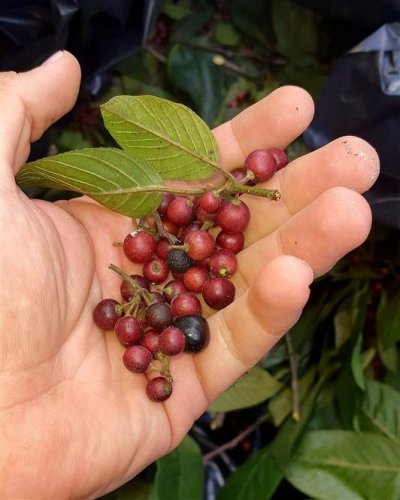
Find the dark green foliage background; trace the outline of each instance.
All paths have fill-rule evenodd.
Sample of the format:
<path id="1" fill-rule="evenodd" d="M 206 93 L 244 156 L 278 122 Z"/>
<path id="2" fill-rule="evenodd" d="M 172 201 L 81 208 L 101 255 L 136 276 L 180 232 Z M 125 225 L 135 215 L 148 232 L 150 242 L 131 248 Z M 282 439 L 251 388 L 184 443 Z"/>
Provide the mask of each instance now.
<path id="1" fill-rule="evenodd" d="M 223 398 L 217 410 L 234 408 L 240 419 L 240 408 L 253 404 L 253 422 L 275 429 L 265 447 L 255 455 L 246 457 L 221 490 L 218 499 L 253 500 L 284 498 L 289 492 L 292 498 L 357 499 L 395 499 L 400 497 L 400 364 L 398 347 L 400 338 L 400 237 L 395 230 L 374 224 L 372 232 L 365 244 L 344 258 L 326 275 L 313 285 L 310 301 L 301 319 L 291 330 L 290 335 L 298 372 L 294 377 L 285 341 L 280 342 L 245 382 L 239 382 L 234 391 Z M 112 85 L 102 97 L 101 102 L 120 94 L 161 96 L 188 105 L 212 127 L 228 119 L 280 86 L 289 83 L 304 86 L 316 99 L 339 53 L 326 20 L 288 0 L 179 1 L 163 0 L 150 38 L 143 50 L 123 62 L 116 68 Z M 106 497 L 112 499 L 194 500 L 202 497 L 203 479 L 202 450 L 189 436 L 178 449 L 149 468 L 137 478 Z M 114 145 L 101 123 L 98 104 L 82 96 L 68 123 L 54 138 L 55 147 L 60 152 L 82 147 Z M 292 418 L 292 378 L 299 378 L 300 422 Z M 289 156 L 293 158 L 308 152 L 300 137 L 288 149 Z M 245 390 L 240 390 L 241 383 L 247 384 Z"/>

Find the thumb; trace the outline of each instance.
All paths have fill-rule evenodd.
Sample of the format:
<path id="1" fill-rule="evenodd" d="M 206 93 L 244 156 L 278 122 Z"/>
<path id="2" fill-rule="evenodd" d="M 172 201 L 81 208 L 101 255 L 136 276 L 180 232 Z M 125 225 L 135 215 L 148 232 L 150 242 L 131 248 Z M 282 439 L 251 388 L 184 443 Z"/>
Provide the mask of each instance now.
<path id="1" fill-rule="evenodd" d="M 0 172 L 4 180 L 11 181 L 18 169 L 27 159 L 30 149 L 30 143 L 40 138 L 43 133 L 48 127 L 71 109 L 76 100 L 80 83 L 80 69 L 77 60 L 69 52 L 61 51 L 56 53 L 39 67 L 24 73 L 18 73 L 12 72 L 0 73 Z"/>

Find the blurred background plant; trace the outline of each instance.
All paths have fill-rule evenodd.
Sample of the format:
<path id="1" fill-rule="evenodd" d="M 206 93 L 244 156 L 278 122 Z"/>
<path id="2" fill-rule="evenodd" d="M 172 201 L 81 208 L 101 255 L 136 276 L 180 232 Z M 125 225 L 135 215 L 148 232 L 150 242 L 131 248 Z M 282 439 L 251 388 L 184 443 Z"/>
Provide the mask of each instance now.
<path id="1" fill-rule="evenodd" d="M 269 355 L 222 396 L 196 423 L 181 446 L 104 499 L 208 500 L 258 500 L 272 498 L 371 499 L 394 500 L 400 498 L 400 361 L 399 357 L 400 325 L 400 253 L 399 222 L 399 194 L 387 211 L 388 217 L 378 211 L 370 237 L 362 246 L 344 258 L 328 273 L 313 284 L 310 301 L 299 321 Z M 143 48 L 132 51 L 132 40 L 112 62 L 87 69 L 79 100 L 73 111 L 36 146 L 33 156 L 50 154 L 88 146 L 108 146 L 113 142 L 100 121 L 99 105 L 113 96 L 151 94 L 184 103 L 193 109 L 211 126 L 221 124 L 283 84 L 298 84 L 310 92 L 318 104 L 329 78 L 346 52 L 386 22 L 393 20 L 393 10 L 378 9 L 377 1 L 370 1 L 370 12 L 351 1 L 334 3 L 342 8 L 334 16 L 325 2 L 278 0 L 165 0 L 150 3 L 141 12 L 141 31 L 134 44 Z M 286 149 L 291 159 L 307 153 L 312 145 L 305 134 Z M 52 199 L 63 196 L 58 192 L 47 190 L 30 194 Z M 379 203 L 393 202 L 393 197 L 378 192 Z M 391 106 L 399 106 L 399 96 L 395 94 Z M 344 116 L 342 135 L 349 133 Z M 393 178 L 398 183 L 398 169 Z"/>

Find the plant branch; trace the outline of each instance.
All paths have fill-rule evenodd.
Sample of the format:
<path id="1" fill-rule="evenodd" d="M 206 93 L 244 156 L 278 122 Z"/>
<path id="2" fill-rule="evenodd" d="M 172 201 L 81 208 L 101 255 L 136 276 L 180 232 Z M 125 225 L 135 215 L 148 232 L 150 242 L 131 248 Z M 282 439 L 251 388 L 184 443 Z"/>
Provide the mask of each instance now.
<path id="1" fill-rule="evenodd" d="M 263 423 L 269 418 L 269 413 L 261 416 L 251 425 L 246 429 L 240 433 L 234 438 L 213 450 L 203 456 L 203 462 L 207 462 L 214 458 L 214 457 L 219 455 L 226 450 L 234 448 L 246 437 L 257 429 Z"/>
<path id="2" fill-rule="evenodd" d="M 159 52 L 153 47 L 149 44 L 144 45 L 144 49 L 148 51 L 151 55 L 159 61 L 164 64 L 166 64 L 167 60 L 167 59 L 164 55 Z"/>
<path id="3" fill-rule="evenodd" d="M 297 422 L 300 421 L 301 416 L 300 409 L 300 398 L 299 394 L 298 373 L 298 362 L 296 353 L 294 352 L 293 345 L 291 339 L 290 333 L 285 334 L 285 340 L 286 348 L 288 353 L 291 373 L 292 402 L 292 416 L 293 420 Z"/>

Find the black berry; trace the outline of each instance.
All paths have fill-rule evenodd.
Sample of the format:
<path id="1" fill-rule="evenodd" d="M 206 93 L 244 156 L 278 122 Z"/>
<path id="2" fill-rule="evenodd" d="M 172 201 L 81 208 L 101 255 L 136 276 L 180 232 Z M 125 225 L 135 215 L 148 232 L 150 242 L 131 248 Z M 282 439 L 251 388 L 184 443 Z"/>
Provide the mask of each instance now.
<path id="1" fill-rule="evenodd" d="M 193 266 L 193 261 L 186 252 L 182 249 L 172 249 L 168 254 L 166 261 L 168 268 L 172 273 L 176 273 L 181 274 L 187 271 L 191 267 Z"/>
<path id="2" fill-rule="evenodd" d="M 185 352 L 192 352 L 196 353 L 201 351 L 208 345 L 210 336 L 208 323 L 205 318 L 199 315 L 188 315 L 177 318 L 172 325 L 178 328 L 184 333 L 185 339 Z"/>

